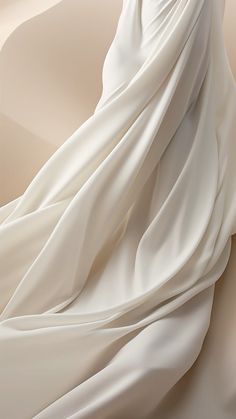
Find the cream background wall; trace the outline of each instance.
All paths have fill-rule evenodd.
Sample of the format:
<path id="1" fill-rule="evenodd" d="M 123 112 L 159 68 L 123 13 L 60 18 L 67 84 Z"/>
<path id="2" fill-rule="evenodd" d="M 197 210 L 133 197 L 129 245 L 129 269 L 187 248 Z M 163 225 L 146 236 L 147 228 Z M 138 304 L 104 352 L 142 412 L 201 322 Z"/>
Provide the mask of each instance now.
<path id="1" fill-rule="evenodd" d="M 38 0 L 0 0 L 0 129 L 0 165 L 1 169 L 0 206 L 22 193 L 38 170 L 53 152 L 57 148 L 91 115 L 100 96 L 102 87 L 101 72 L 104 59 L 115 32 L 117 20 L 121 9 L 122 1 L 98 0 L 80 0 L 78 8 L 78 0 L 43 0 L 39 8 Z M 45 11 L 46 3 L 55 7 Z M 37 16 L 31 18 L 36 7 Z"/>

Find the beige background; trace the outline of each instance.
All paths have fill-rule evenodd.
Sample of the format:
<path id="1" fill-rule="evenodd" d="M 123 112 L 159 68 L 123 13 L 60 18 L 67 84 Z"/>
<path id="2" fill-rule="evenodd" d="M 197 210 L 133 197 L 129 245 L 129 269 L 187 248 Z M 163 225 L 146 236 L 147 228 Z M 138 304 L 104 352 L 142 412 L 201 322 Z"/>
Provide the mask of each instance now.
<path id="1" fill-rule="evenodd" d="M 62 144 L 77 127 L 91 115 L 101 94 L 101 73 L 104 58 L 115 33 L 116 25 L 122 4 L 121 0 L 68 0 L 64 1 L 50 0 L 56 6 L 42 14 L 48 0 L 43 0 L 40 10 L 41 14 L 19 25 L 22 20 L 31 17 L 37 0 L 20 1 L 16 0 L 6 1 L 0 0 L 0 46 L 3 44 L 0 56 L 0 139 L 1 152 L 0 157 L 1 177 L 0 204 L 4 204 L 22 193 L 37 171 L 58 146 Z M 12 4 L 12 8 L 1 8 L 1 4 Z"/>
<path id="2" fill-rule="evenodd" d="M 92 113 L 101 93 L 101 72 L 104 58 L 114 35 L 117 21 L 123 0 L 67 0 L 60 3 L 59 0 L 42 0 L 38 2 L 34 0 L 0 0 L 0 68 L 0 161 L 1 173 L 0 206 L 22 193 L 38 170 L 46 160 Z M 235 352 L 236 344 L 235 314 L 236 276 L 236 236 L 234 236 L 231 257 L 225 272 L 217 284 L 211 326 L 203 350 L 194 367 L 181 381 L 184 390 L 181 394 L 191 394 L 191 383 L 194 391 L 193 403 L 203 404 L 203 400 L 211 406 L 210 399 L 205 400 L 204 393 L 210 395 L 209 390 L 212 386 L 212 380 L 222 386 L 219 393 L 230 400 L 236 393 L 235 377 L 236 373 Z M 226 44 L 232 69 L 236 77 L 236 0 L 226 0 L 226 7 L 224 25 Z M 30 20 L 36 3 L 38 15 Z M 45 6 L 50 2 L 55 7 L 45 12 Z M 218 419 L 217 413 L 211 417 Z M 177 395 L 180 402 L 182 395 Z"/>

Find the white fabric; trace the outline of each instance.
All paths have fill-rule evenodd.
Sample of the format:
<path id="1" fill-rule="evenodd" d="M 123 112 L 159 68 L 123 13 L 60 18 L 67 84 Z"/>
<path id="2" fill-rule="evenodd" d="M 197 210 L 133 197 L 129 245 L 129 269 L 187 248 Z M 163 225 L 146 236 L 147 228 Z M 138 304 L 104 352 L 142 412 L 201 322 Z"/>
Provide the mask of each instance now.
<path id="1" fill-rule="evenodd" d="M 231 252 L 231 237 L 236 231 L 235 121 L 236 113 L 235 86 L 224 49 L 222 30 L 223 3 L 219 0 L 124 0 L 115 36 L 106 56 L 103 69 L 103 91 L 94 113 L 52 156 L 37 174 L 23 194 L 0 209 L 0 304 L 1 308 L 0 339 L 0 417 L 13 419 L 76 418 L 81 419 L 130 418 L 173 418 L 173 412 L 158 413 L 161 401 L 196 360 L 209 327 L 215 284 L 225 269 Z"/>

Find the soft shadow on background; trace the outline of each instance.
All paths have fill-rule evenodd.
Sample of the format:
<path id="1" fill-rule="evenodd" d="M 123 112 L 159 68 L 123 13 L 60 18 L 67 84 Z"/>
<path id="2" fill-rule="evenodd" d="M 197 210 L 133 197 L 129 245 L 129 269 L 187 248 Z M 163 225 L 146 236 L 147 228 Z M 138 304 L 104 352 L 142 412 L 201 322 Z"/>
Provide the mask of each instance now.
<path id="1" fill-rule="evenodd" d="M 5 8 L 0 1 L 0 64 L 0 161 L 1 173 L 0 206 L 24 192 L 30 181 L 50 155 L 91 115 L 100 96 L 102 87 L 101 73 L 104 59 L 115 32 L 118 17 L 121 10 L 122 1 L 98 0 L 63 0 L 43 0 L 39 6 L 37 0 L 20 1 L 16 0 L 8 0 Z M 22 20 L 34 14 L 35 7 L 37 7 L 39 15 L 20 24 Z M 44 12 L 45 5 L 49 3 L 56 6 Z"/>
<path id="2" fill-rule="evenodd" d="M 0 161 L 1 173 L 0 206 L 22 194 L 31 180 L 46 160 L 92 113 L 100 96 L 102 87 L 101 70 L 106 53 L 113 38 L 122 4 L 122 0 L 113 1 L 109 0 L 69 0 L 61 2 L 54 0 L 43 0 L 39 3 L 34 0 L 27 0 L 28 19 L 21 25 L 21 16 L 25 13 L 24 2 L 17 0 L 9 0 L 6 7 L 0 4 L 0 93 Z M 161 417 L 165 419 L 165 406 L 175 405 L 172 416 L 178 419 L 178 410 L 185 401 L 186 393 L 192 402 L 186 409 L 186 418 L 194 419 L 191 415 L 191 410 L 199 413 L 198 418 L 205 418 L 204 412 L 208 411 L 208 418 L 222 419 L 221 399 L 218 406 L 211 404 L 210 395 L 216 391 L 222 394 L 222 400 L 228 400 L 227 410 L 230 418 L 233 413 L 236 390 L 231 384 L 235 382 L 236 370 L 235 354 L 236 346 L 235 311 L 236 277 L 236 239 L 234 235 L 232 242 L 232 250 L 229 263 L 224 273 L 217 283 L 211 325 L 204 343 L 203 349 L 194 366 L 169 395 L 161 407 Z M 236 77 L 236 24 L 236 0 L 226 0 L 226 7 L 224 25 L 226 44 L 232 70 Z M 39 15 L 30 20 L 30 13 L 37 6 Z M 51 3 L 55 7 L 44 12 L 45 3 Z M 74 12 L 71 20 L 71 8 Z"/>

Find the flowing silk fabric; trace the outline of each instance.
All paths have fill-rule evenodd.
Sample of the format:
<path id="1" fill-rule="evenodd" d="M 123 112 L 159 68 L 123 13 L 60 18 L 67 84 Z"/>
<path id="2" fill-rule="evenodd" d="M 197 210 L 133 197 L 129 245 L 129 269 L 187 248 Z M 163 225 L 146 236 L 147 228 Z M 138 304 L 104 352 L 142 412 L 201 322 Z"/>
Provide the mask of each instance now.
<path id="1" fill-rule="evenodd" d="M 13 419 L 76 418 L 91 419 L 120 418 L 173 418 L 173 411 L 158 411 L 164 398 L 191 367 L 199 354 L 210 323 L 215 284 L 225 269 L 231 252 L 231 237 L 236 231 L 236 198 L 235 153 L 236 103 L 235 86 L 225 53 L 222 30 L 223 1 L 217 0 L 124 0 L 115 35 L 104 62 L 102 77 L 103 91 L 94 113 L 44 164 L 23 194 L 0 209 L 0 307 L 0 379 L 1 417 Z M 47 8 L 44 0 L 41 11 Z M 58 3 L 50 1 L 48 7 Z M 32 15 L 29 8 L 27 19 Z"/>

